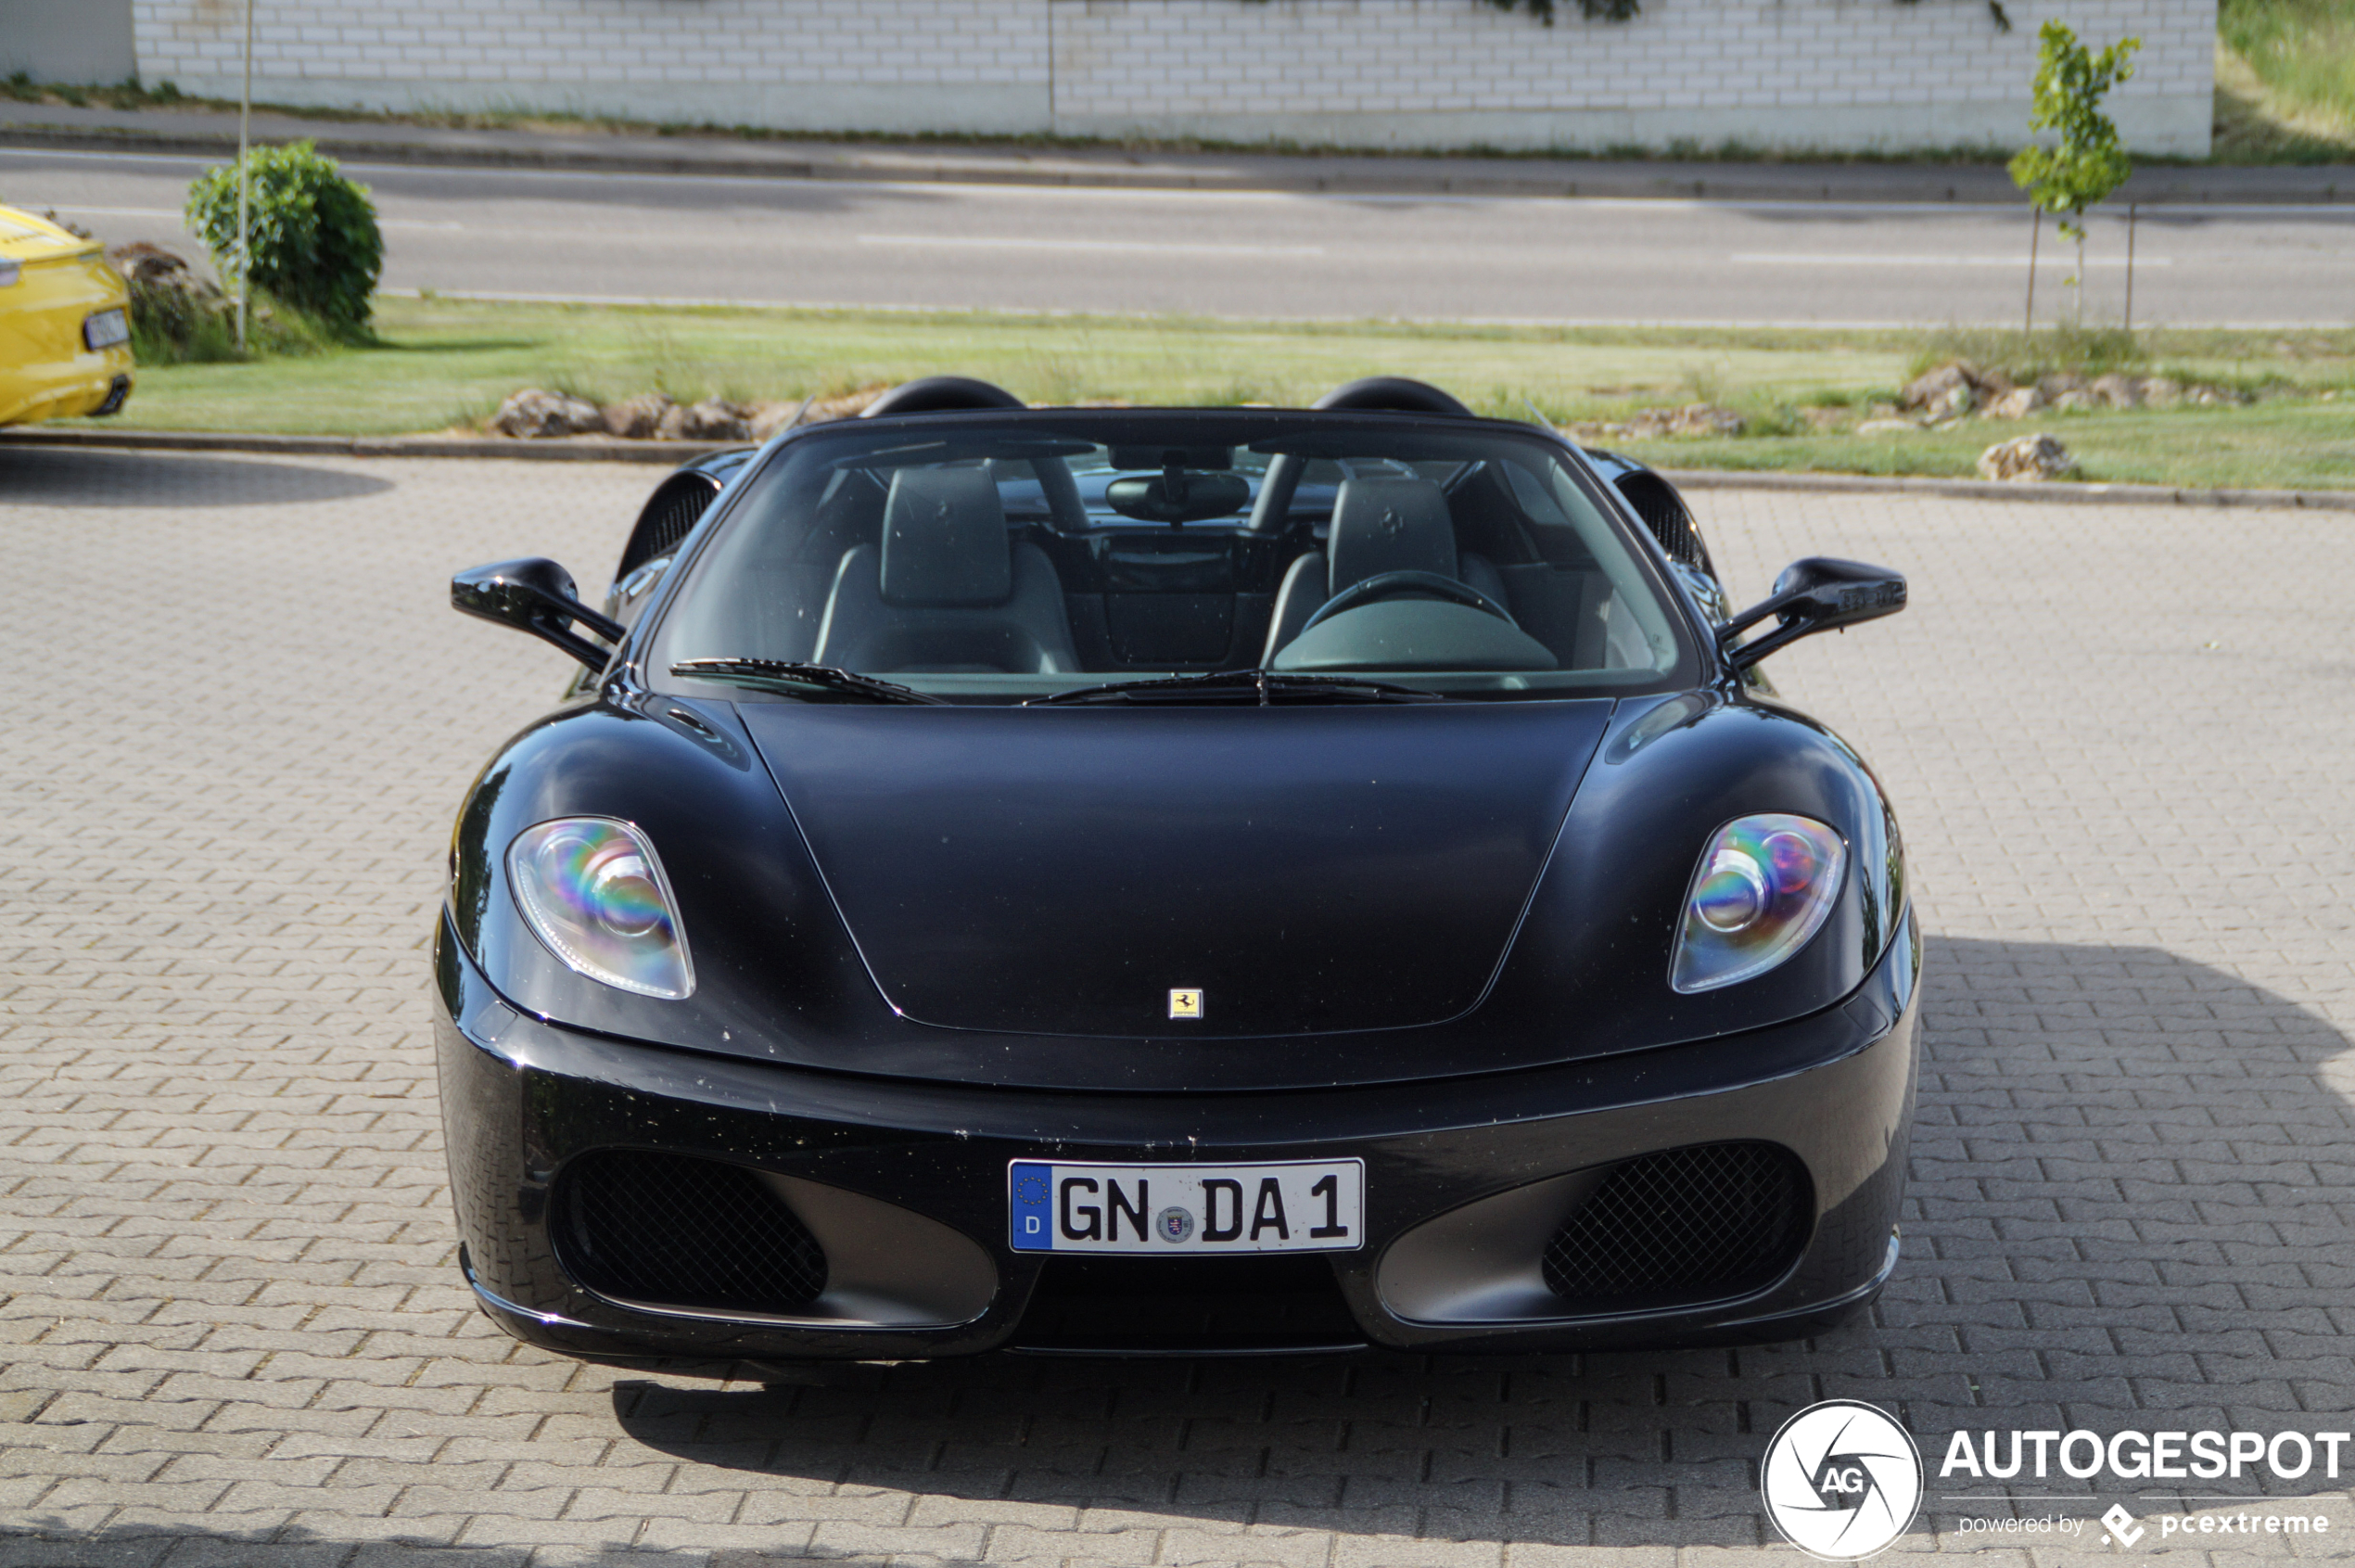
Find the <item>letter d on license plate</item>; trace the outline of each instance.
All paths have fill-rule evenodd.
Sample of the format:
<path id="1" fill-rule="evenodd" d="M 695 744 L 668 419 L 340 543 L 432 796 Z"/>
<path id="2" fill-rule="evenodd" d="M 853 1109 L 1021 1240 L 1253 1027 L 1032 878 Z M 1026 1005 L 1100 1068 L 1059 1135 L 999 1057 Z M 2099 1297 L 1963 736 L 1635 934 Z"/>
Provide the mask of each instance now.
<path id="1" fill-rule="evenodd" d="M 1231 1255 L 1244 1253 L 1352 1250 L 1361 1245 L 1364 1162 L 1354 1160 L 1240 1166 L 1070 1164 L 1016 1161 L 1009 1168 L 1010 1241 L 1015 1250 L 1091 1253 Z"/>

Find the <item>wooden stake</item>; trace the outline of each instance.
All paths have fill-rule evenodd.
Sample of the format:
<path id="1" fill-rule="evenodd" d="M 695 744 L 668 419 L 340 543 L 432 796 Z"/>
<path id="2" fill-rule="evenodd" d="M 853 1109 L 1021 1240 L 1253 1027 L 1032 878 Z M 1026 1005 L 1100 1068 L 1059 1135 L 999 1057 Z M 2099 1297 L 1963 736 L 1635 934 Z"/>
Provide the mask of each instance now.
<path id="1" fill-rule="evenodd" d="M 2130 203 L 2127 242 L 2125 294 L 2122 325 L 2130 335 L 2132 330 L 2132 312 L 2136 226 L 2138 205 Z"/>
<path id="2" fill-rule="evenodd" d="M 2024 336 L 2032 335 L 2033 320 L 2033 302 L 2036 276 L 2038 242 L 2041 231 L 2042 208 L 2032 208 L 2030 264 L 2027 287 L 2027 302 L 2024 322 Z"/>

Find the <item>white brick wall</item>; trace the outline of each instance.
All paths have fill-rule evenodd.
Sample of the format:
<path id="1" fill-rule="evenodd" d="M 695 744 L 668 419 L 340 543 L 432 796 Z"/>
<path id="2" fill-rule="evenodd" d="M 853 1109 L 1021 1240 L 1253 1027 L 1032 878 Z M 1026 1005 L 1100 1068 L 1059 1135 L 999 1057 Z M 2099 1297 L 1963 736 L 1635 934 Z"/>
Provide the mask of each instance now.
<path id="1" fill-rule="evenodd" d="M 396 10 L 364 9 L 329 0 L 257 0 L 256 96 L 266 100 L 353 107 L 534 108 L 782 128 L 1180 135 L 1394 147 L 1598 147 L 1677 142 L 1868 150 L 2020 140 L 2040 21 L 2057 15 L 2094 43 L 2139 34 L 2138 75 L 2111 99 L 2121 130 L 2139 150 L 2196 155 L 2208 150 L 2216 0 L 2007 0 L 2008 33 L 1980 0 L 1650 0 L 1631 23 L 1587 23 L 1570 12 L 1551 29 L 1471 0 L 413 0 Z M 141 77 L 210 94 L 234 94 L 241 6 L 233 0 L 133 0 Z"/>

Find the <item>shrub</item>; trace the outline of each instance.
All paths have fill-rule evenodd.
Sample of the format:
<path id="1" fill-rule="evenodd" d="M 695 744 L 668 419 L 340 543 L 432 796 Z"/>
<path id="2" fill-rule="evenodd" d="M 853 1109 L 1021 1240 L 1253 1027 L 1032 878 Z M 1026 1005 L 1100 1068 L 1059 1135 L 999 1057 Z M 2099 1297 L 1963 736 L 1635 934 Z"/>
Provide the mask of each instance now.
<path id="1" fill-rule="evenodd" d="M 382 239 L 367 189 L 343 177 L 335 160 L 322 157 L 308 141 L 282 147 L 252 149 L 247 159 L 250 185 L 251 282 L 288 306 L 349 336 L 364 334 L 382 259 Z M 239 260 L 237 171 L 233 165 L 208 171 L 190 188 L 187 214 L 190 226 L 207 244 L 223 278 L 235 279 Z"/>

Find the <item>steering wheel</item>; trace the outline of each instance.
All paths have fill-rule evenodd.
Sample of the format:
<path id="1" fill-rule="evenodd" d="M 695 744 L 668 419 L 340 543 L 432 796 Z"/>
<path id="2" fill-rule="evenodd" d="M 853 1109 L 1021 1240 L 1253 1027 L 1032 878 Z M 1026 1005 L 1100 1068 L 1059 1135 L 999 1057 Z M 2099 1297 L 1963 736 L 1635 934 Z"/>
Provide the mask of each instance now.
<path id="1" fill-rule="evenodd" d="M 1302 627 L 1302 634 L 1343 612 L 1382 599 L 1408 593 L 1436 598 L 1481 610 L 1504 620 L 1508 626 L 1517 625 L 1510 614 L 1487 594 L 1456 579 L 1422 570 L 1400 570 L 1377 574 L 1347 586 L 1313 613 Z"/>

